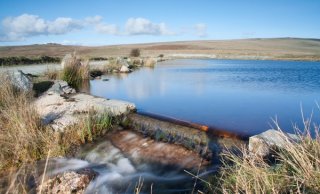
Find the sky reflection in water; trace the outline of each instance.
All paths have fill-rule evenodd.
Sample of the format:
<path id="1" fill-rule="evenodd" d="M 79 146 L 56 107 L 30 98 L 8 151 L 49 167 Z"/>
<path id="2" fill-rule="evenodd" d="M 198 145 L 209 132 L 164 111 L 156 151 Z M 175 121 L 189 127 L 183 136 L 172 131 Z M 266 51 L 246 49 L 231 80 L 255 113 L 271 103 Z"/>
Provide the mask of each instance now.
<path id="1" fill-rule="evenodd" d="M 105 82 L 100 80 L 91 81 L 90 91 L 93 95 L 130 101 L 135 103 L 139 111 L 148 112 L 211 126 L 226 130 L 248 134 L 255 134 L 270 129 L 271 119 L 277 117 L 281 127 L 287 131 L 292 131 L 292 123 L 302 124 L 300 105 L 302 105 L 305 115 L 309 117 L 313 109 L 314 111 L 313 120 L 320 121 L 320 115 L 315 102 L 320 100 L 320 62 L 259 61 L 237 60 L 176 60 L 159 63 L 154 69 L 146 68 L 136 71 L 130 74 L 108 75 L 109 81 Z"/>

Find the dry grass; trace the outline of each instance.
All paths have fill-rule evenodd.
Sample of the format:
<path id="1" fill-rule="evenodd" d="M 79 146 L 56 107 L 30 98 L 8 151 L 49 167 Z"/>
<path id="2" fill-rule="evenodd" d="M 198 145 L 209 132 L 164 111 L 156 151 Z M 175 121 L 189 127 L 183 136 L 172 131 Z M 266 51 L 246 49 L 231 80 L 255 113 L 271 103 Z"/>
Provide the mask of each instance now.
<path id="1" fill-rule="evenodd" d="M 112 72 L 114 70 L 120 70 L 121 66 L 121 65 L 117 59 L 115 58 L 110 58 L 106 64 L 105 65 L 105 72 Z"/>
<path id="2" fill-rule="evenodd" d="M 241 154 L 229 151 L 222 154 L 223 162 L 223 167 L 221 171 L 221 177 L 211 182 L 214 184 L 219 183 L 217 187 L 212 190 L 212 192 L 227 193 L 320 193 L 320 145 L 319 126 L 315 125 L 312 129 L 316 131 L 316 137 L 313 139 L 310 133 L 311 127 L 309 121 L 305 121 L 305 126 L 304 133 L 298 133 L 299 141 L 297 142 L 293 142 L 288 139 L 283 149 L 275 150 L 275 161 L 271 163 L 257 156 L 250 154 L 246 147 L 240 149 Z"/>
<path id="3" fill-rule="evenodd" d="M 144 63 L 144 66 L 147 67 L 154 67 L 155 66 L 157 62 L 156 59 L 151 58 L 147 58 Z"/>
<path id="4" fill-rule="evenodd" d="M 55 80 L 60 79 L 60 71 L 54 68 L 50 68 L 48 67 L 44 73 L 44 75 L 47 79 L 51 80 Z"/>
<path id="5" fill-rule="evenodd" d="M 1 81 L 0 90 L 0 107 L 1 105 L 0 114 L 0 170 L 4 169 L 9 166 L 18 166 L 22 163 L 36 160 L 41 158 L 47 151 L 50 146 L 51 138 L 48 130 L 41 124 L 41 120 L 34 108 L 29 104 L 33 95 L 20 91 L 13 86 L 8 76 L 4 75 L 0 76 Z"/>
<path id="6" fill-rule="evenodd" d="M 84 80 L 89 80 L 89 60 L 86 60 L 82 62 L 75 54 L 72 54 L 70 58 L 68 58 L 64 59 L 64 68 L 63 68 L 61 76 L 62 80 L 66 81 L 69 85 L 75 88 L 78 88 Z"/>

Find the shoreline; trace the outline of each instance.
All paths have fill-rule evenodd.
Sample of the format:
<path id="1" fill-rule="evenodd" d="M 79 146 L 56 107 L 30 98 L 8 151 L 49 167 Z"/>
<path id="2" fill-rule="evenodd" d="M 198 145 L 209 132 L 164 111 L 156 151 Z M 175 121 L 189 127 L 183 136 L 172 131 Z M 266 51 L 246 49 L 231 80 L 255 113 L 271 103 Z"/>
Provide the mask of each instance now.
<path id="1" fill-rule="evenodd" d="M 311 59 L 294 59 L 268 58 L 254 58 L 248 57 L 250 58 L 245 58 L 241 56 L 238 58 L 218 57 L 209 57 L 211 55 L 208 55 L 208 57 L 188 57 L 189 56 L 183 57 L 177 57 L 167 58 L 161 59 L 158 63 L 165 61 L 184 60 L 232 60 L 251 61 L 273 61 L 278 62 L 276 61 L 291 62 L 310 62 L 319 63 L 320 61 L 320 59 L 313 60 Z M 0 68 L 6 68 L 24 66 L 28 66 L 55 65 L 60 65 L 60 63 L 43 63 L 45 64 L 39 63 L 36 63 L 32 64 L 20 64 L 4 65 L 0 65 Z M 98 60 L 93 60 L 89 62 L 97 63 L 105 61 L 105 62 L 109 60 L 102 60 L 104 61 Z M 94 64 L 93 67 L 99 67 L 99 65 Z M 140 57 L 143 58 L 151 58 L 149 57 Z"/>

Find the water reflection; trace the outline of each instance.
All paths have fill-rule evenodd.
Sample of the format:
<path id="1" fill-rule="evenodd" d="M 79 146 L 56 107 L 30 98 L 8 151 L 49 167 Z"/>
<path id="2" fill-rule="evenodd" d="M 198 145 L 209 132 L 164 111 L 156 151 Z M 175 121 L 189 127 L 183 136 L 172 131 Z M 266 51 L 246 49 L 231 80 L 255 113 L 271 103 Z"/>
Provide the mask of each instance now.
<path id="1" fill-rule="evenodd" d="M 280 123 L 284 130 L 291 131 L 293 122 L 301 125 L 300 103 L 308 116 L 314 108 L 314 119 L 319 121 L 320 115 L 314 102 L 320 100 L 320 62 L 259 61 L 233 60 L 176 60 L 161 63 L 153 69 L 142 69 L 124 76 L 119 79 L 115 76 L 107 76 L 110 80 L 106 82 L 95 80 L 91 82 L 91 94 L 111 98 L 126 100 L 136 103 L 138 110 L 163 115 L 232 131 L 239 131 L 249 134 L 253 134 L 264 131 L 270 128 L 271 118 L 277 116 Z"/>

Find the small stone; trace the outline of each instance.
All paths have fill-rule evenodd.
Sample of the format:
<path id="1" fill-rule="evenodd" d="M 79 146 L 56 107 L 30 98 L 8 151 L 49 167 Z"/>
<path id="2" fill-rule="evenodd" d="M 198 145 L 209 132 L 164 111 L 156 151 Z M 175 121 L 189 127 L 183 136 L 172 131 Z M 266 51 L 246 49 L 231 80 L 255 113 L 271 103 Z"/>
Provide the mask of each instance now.
<path id="1" fill-rule="evenodd" d="M 121 65 L 120 73 L 129 73 L 130 71 L 130 70 L 127 66 L 123 65 L 122 67 Z"/>

